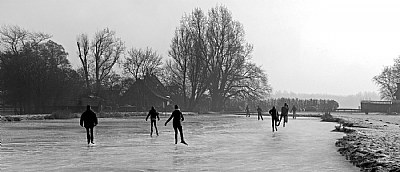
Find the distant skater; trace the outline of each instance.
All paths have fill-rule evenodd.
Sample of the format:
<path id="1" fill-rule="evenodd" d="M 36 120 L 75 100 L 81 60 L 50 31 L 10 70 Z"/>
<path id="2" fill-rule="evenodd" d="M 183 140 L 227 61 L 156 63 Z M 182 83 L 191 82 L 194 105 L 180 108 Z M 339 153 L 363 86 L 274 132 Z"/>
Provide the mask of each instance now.
<path id="1" fill-rule="evenodd" d="M 246 117 L 250 117 L 250 114 L 248 104 L 246 107 Z"/>
<path id="2" fill-rule="evenodd" d="M 279 123 L 280 124 L 282 120 L 282 118 L 284 119 L 283 126 L 284 127 L 285 127 L 285 123 L 289 122 L 288 121 L 288 113 L 289 109 L 287 103 L 284 103 L 284 105 L 281 109 L 281 114 L 280 118 Z"/>
<path id="3" fill-rule="evenodd" d="M 159 122 L 159 119 L 160 121 L 159 114 L 155 109 L 152 105 L 151 109 L 148 114 L 146 118 L 146 122 L 150 116 L 151 122 L 151 131 L 150 136 L 152 136 L 153 130 L 153 125 L 154 123 L 154 127 L 156 131 L 156 135 L 158 136 L 158 134 L 159 136 L 157 127 L 156 123 L 156 119 L 157 117 Z"/>
<path id="4" fill-rule="evenodd" d="M 295 105 L 293 105 L 291 110 L 293 114 L 293 119 L 296 119 L 296 113 L 297 109 Z"/>
<path id="5" fill-rule="evenodd" d="M 184 121 L 184 119 L 183 115 L 178 106 L 179 105 L 175 105 L 175 109 L 172 113 L 172 114 L 169 119 L 165 122 L 165 127 L 169 121 L 173 118 L 173 126 L 175 133 L 175 144 L 177 144 L 178 131 L 178 129 L 180 133 L 181 143 L 182 143 L 186 145 L 188 144 L 184 141 L 183 133 L 182 124 L 181 126 L 181 121 Z"/>
<path id="6" fill-rule="evenodd" d="M 274 105 L 272 108 L 272 109 L 269 110 L 269 114 L 271 115 L 272 123 L 272 129 L 273 133 L 275 129 L 277 132 L 277 129 L 279 118 L 278 112 L 275 107 Z"/>
<path id="7" fill-rule="evenodd" d="M 95 113 L 92 111 L 90 105 L 87 105 L 87 108 L 85 112 L 84 111 L 80 118 L 80 126 L 84 127 L 86 128 L 87 136 L 87 141 L 89 145 L 91 143 L 94 144 L 93 140 L 94 140 L 93 130 L 96 125 L 98 124 L 98 120 Z"/>
<path id="8" fill-rule="evenodd" d="M 261 120 L 263 120 L 262 113 L 262 109 L 258 106 L 257 110 L 258 114 L 258 119 L 259 121 L 261 117 Z"/>

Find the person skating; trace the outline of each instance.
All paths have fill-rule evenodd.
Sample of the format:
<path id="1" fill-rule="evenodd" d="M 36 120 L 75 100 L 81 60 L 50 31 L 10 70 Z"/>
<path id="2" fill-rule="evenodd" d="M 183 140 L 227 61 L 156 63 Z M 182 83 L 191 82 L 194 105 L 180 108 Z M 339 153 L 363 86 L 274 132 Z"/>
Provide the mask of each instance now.
<path id="1" fill-rule="evenodd" d="M 151 122 L 151 131 L 150 136 L 152 136 L 153 130 L 153 124 L 155 129 L 156 130 L 156 134 L 158 137 L 158 134 L 159 136 L 157 127 L 156 122 L 157 117 L 159 122 L 159 119 L 160 121 L 159 114 L 155 109 L 152 105 L 151 109 L 148 114 L 146 118 L 146 122 L 150 116 Z"/>
<path id="2" fill-rule="evenodd" d="M 262 113 L 262 109 L 258 106 L 257 110 L 258 114 L 258 119 L 259 121 L 261 117 L 261 120 L 263 120 Z"/>
<path id="3" fill-rule="evenodd" d="M 177 144 L 178 130 L 179 130 L 181 141 L 181 143 L 186 144 L 187 146 L 187 144 L 184 140 L 183 131 L 181 121 L 184 121 L 184 119 L 183 115 L 178 106 L 179 105 L 175 105 L 175 109 L 172 113 L 172 114 L 169 119 L 165 122 L 165 126 L 166 126 L 168 122 L 172 119 L 173 119 L 173 126 L 175 134 L 175 144 Z"/>
<path id="4" fill-rule="evenodd" d="M 284 127 L 285 127 L 285 123 L 289 122 L 288 121 L 288 115 L 289 109 L 287 103 L 284 103 L 284 105 L 281 109 L 281 114 L 280 118 L 279 123 L 280 124 L 282 120 L 282 118 L 284 119 L 283 126 Z"/>
<path id="5" fill-rule="evenodd" d="M 98 124 L 98 120 L 96 114 L 91 109 L 90 105 L 87 105 L 87 108 L 85 112 L 84 111 L 80 118 L 80 126 L 86 128 L 87 138 L 87 143 L 90 144 L 90 143 L 94 144 L 93 140 L 94 140 L 93 130 L 96 125 Z"/>
<path id="6" fill-rule="evenodd" d="M 277 128 L 278 124 L 277 124 L 279 120 L 278 113 L 278 112 L 275 107 L 274 105 L 272 108 L 272 109 L 269 110 L 269 114 L 271 115 L 272 123 L 272 130 L 274 133 L 274 130 L 277 131 Z"/>
<path id="7" fill-rule="evenodd" d="M 294 104 L 291 110 L 293 114 L 293 119 L 296 119 L 296 115 L 297 109 L 295 105 Z"/>
<path id="8" fill-rule="evenodd" d="M 250 117 L 250 114 L 248 104 L 246 107 L 246 117 Z"/>

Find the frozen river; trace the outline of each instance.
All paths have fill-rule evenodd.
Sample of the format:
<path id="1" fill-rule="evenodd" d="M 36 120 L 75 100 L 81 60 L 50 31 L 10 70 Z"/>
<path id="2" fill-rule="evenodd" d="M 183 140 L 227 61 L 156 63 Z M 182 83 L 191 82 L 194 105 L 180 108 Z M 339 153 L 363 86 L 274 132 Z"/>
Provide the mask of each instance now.
<path id="1" fill-rule="evenodd" d="M 0 148 L 0 171 L 306 171 L 359 171 L 359 169 L 346 162 L 344 157 L 339 154 L 334 144 L 337 138 L 343 137 L 342 133 L 329 132 L 334 128 L 335 123 L 323 123 L 315 118 L 298 118 L 294 120 L 289 119 L 288 125 L 284 128 L 280 127 L 276 133 L 272 133 L 270 117 L 265 117 L 264 121 L 257 121 L 256 117 L 247 118 L 243 116 L 226 115 L 212 116 L 186 116 L 183 125 L 185 139 L 189 145 L 174 144 L 174 135 L 171 122 L 167 127 L 163 125 L 167 118 L 163 116 L 158 123 L 159 136 L 150 137 L 150 121 L 145 122 L 145 117 L 124 119 L 99 118 L 99 124 L 95 129 L 95 146 L 87 147 L 85 130 L 79 126 L 79 119 L 9 122 L 0 123 L 0 137 L 2 144 Z"/>

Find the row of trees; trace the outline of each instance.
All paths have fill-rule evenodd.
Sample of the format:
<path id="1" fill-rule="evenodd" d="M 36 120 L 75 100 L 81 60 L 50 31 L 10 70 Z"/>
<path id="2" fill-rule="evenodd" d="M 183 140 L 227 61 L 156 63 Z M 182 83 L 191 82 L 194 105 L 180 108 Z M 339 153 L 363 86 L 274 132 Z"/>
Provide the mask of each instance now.
<path id="1" fill-rule="evenodd" d="M 245 41 L 243 26 L 237 21 L 233 20 L 230 12 L 223 6 L 214 7 L 206 14 L 200 9 L 196 9 L 181 19 L 181 23 L 172 39 L 168 54 L 171 58 L 163 64 L 162 57 L 149 47 L 145 49 L 131 48 L 127 52 L 123 41 L 116 36 L 116 32 L 106 28 L 95 33 L 92 38 L 87 34 L 78 34 L 77 39 L 77 55 L 82 65 L 76 70 L 72 68 L 67 58 L 68 54 L 62 46 L 51 40 L 51 35 L 39 32 L 31 32 L 16 26 L 3 26 L 0 30 L 0 93 L 5 102 L 21 108 L 22 113 L 42 112 L 48 106 L 63 106 L 67 97 L 77 97 L 91 95 L 97 96 L 114 105 L 118 104 L 120 98 L 133 82 L 147 74 L 156 75 L 164 84 L 171 94 L 170 96 L 185 109 L 191 110 L 205 106 L 203 102 L 212 102 L 205 105 L 212 110 L 218 111 L 223 110 L 227 100 L 240 99 L 248 101 L 256 101 L 266 98 L 271 90 L 265 72 L 251 61 L 252 46 Z M 115 69 L 122 66 L 122 73 L 118 73 Z"/>
<path id="2" fill-rule="evenodd" d="M 60 104 L 60 97 L 68 96 L 75 87 L 79 86 L 80 78 L 77 72 L 72 69 L 67 59 L 67 53 L 62 46 L 50 40 L 51 36 L 47 34 L 38 32 L 30 32 L 17 26 L 3 26 L 0 31 L 0 41 L 1 45 L 0 60 L 0 90 L 3 100 L 8 103 L 20 108 L 20 113 L 29 112 L 41 112 L 45 106 L 50 104 L 55 105 Z"/>
<path id="3" fill-rule="evenodd" d="M 230 104 L 227 108 L 227 110 L 232 111 L 244 111 L 247 105 L 248 105 L 251 111 L 256 111 L 256 110 L 258 106 L 265 111 L 267 111 L 273 107 L 274 105 L 277 109 L 281 110 L 280 109 L 286 102 L 289 106 L 290 110 L 294 104 L 295 105 L 298 111 L 304 111 L 327 112 L 331 112 L 335 110 L 339 107 L 339 103 L 337 101 L 329 99 L 310 99 L 288 98 L 269 98 L 269 99 L 251 102 L 246 102 L 242 100 L 229 100 Z"/>

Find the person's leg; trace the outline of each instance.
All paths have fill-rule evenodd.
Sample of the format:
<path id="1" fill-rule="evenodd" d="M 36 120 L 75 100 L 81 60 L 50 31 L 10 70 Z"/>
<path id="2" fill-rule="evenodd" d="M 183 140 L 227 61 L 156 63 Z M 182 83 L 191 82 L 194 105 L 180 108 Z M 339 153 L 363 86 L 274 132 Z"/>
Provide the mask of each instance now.
<path id="1" fill-rule="evenodd" d="M 156 123 L 156 120 L 154 120 L 154 125 L 156 132 L 157 137 L 158 135 L 158 131 Z"/>
<path id="2" fill-rule="evenodd" d="M 263 120 L 262 114 L 260 114 L 261 119 Z"/>
<path id="3" fill-rule="evenodd" d="M 278 116 L 279 119 L 278 126 L 280 125 L 283 115 L 282 114 L 279 118 Z"/>
<path id="4" fill-rule="evenodd" d="M 287 116 L 284 116 L 283 118 L 284 122 L 283 123 L 283 127 L 285 127 L 286 120 Z"/>
<path id="5" fill-rule="evenodd" d="M 275 125 L 275 121 L 272 117 L 272 130 L 274 133 Z"/>
<path id="6" fill-rule="evenodd" d="M 87 137 L 87 141 L 88 145 L 90 142 L 90 136 L 89 131 L 90 133 L 89 128 L 90 127 L 85 127 L 86 129 Z"/>
<path id="7" fill-rule="evenodd" d="M 94 127 L 91 127 L 90 130 L 90 135 L 91 143 L 94 144 L 93 139 L 94 141 L 94 134 L 93 133 Z"/>
<path id="8" fill-rule="evenodd" d="M 175 144 L 177 144 L 177 135 L 178 133 L 177 128 L 178 127 L 174 126 L 175 138 Z"/>
<path id="9" fill-rule="evenodd" d="M 187 144 L 186 143 L 184 140 L 183 131 L 182 126 L 180 126 L 178 127 L 180 134 L 181 139 L 181 143 Z"/>
<path id="10" fill-rule="evenodd" d="M 152 136 L 153 130 L 153 120 L 151 120 L 151 131 L 150 136 Z"/>

